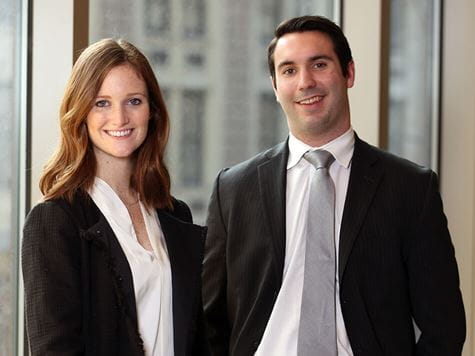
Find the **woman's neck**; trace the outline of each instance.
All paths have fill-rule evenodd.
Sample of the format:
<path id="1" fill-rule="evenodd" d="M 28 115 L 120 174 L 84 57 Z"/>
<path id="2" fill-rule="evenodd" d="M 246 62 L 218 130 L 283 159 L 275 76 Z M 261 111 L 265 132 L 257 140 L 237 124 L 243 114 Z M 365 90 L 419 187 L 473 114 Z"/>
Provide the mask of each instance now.
<path id="1" fill-rule="evenodd" d="M 110 157 L 101 157 L 97 155 L 96 156 L 97 161 L 96 176 L 105 181 L 118 195 L 124 203 L 129 204 L 133 203 L 137 201 L 137 193 L 130 185 L 130 180 L 133 170 L 135 167 L 135 161 L 130 158 L 125 159 Z"/>

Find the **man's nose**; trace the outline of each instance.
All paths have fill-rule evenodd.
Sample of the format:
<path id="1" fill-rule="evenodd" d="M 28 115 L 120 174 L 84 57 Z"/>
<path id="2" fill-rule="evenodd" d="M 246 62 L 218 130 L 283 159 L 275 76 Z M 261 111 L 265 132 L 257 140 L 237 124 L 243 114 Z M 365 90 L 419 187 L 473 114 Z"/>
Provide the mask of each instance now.
<path id="1" fill-rule="evenodd" d="M 299 90 L 303 90 L 314 87 L 316 84 L 316 82 L 312 72 L 307 69 L 305 69 L 300 71 L 299 86 Z"/>

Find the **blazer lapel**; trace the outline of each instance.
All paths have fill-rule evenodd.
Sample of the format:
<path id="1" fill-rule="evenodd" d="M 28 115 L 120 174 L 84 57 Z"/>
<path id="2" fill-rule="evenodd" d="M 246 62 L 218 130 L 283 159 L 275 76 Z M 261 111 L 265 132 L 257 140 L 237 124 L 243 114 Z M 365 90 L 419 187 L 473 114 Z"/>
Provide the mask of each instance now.
<path id="1" fill-rule="evenodd" d="M 118 295 L 119 304 L 123 309 L 124 313 L 129 317 L 133 327 L 131 333 L 138 329 L 135 294 L 133 280 L 132 272 L 126 256 L 122 248 L 111 227 L 102 213 L 92 200 L 88 199 L 84 204 L 88 207 L 85 212 L 86 221 L 90 222 L 97 222 L 88 228 L 89 235 L 94 237 L 94 241 L 106 251 L 105 258 L 109 259 L 107 263 L 114 278 L 117 288 L 116 292 Z"/>
<path id="2" fill-rule="evenodd" d="M 192 321 L 198 311 L 193 307 L 199 305 L 195 298 L 200 298 L 200 294 L 195 295 L 191 292 L 200 290 L 200 283 L 204 243 L 206 229 L 197 225 L 183 222 L 175 218 L 164 211 L 158 209 L 158 215 L 163 233 L 165 238 L 171 267 L 172 281 L 173 317 L 174 341 L 175 355 L 185 355 L 189 346 Z"/>
<path id="3" fill-rule="evenodd" d="M 127 331 L 132 339 L 139 340 L 135 295 L 132 273 L 126 257 L 112 229 L 104 216 L 91 198 L 87 195 L 79 195 L 73 205 L 74 217 L 81 228 L 81 234 L 82 238 L 89 240 L 101 250 L 104 252 L 103 256 L 114 280 L 119 307 L 126 317 L 127 327 Z"/>
<path id="4" fill-rule="evenodd" d="M 371 147 L 366 143 L 362 141 L 355 135 L 355 145 L 348 188 L 345 203 L 340 234 L 339 251 L 339 280 L 342 281 L 347 262 L 357 235 L 366 215 L 368 209 L 371 203 L 382 175 L 382 171 L 379 165 L 376 164 L 377 159 Z"/>
<path id="5" fill-rule="evenodd" d="M 258 166 L 259 193 L 263 202 L 264 212 L 271 235 L 274 255 L 276 259 L 276 275 L 279 285 L 281 284 L 285 255 L 285 235 L 286 231 L 285 227 L 286 195 L 286 167 L 288 156 L 288 145 L 287 140 L 267 152 L 268 161 L 265 162 Z"/>

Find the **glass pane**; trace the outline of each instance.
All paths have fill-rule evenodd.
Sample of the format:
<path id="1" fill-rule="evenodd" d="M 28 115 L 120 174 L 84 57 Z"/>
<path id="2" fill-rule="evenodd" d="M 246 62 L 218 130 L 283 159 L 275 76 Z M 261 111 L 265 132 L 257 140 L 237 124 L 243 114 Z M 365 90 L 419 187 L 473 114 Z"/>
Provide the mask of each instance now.
<path id="1" fill-rule="evenodd" d="M 415 1 L 405 0 L 392 0 L 390 7 L 390 54 L 389 103 L 389 150 L 395 153 L 425 166 L 435 168 L 437 160 L 432 157 L 437 150 L 436 143 L 438 114 L 437 107 L 434 103 L 438 102 L 437 61 L 439 56 L 437 42 L 439 38 L 438 25 L 438 1 L 428 0 Z"/>
<path id="2" fill-rule="evenodd" d="M 202 183 L 202 166 L 203 156 L 202 131 L 204 120 L 205 95 L 205 90 L 192 90 L 188 89 L 183 91 L 181 102 L 183 103 L 182 122 L 186 122 L 186 125 L 182 125 L 180 146 L 185 147 L 181 151 L 179 176 L 181 179 L 180 183 L 184 187 L 199 187 Z"/>
<path id="3" fill-rule="evenodd" d="M 204 223 L 207 204 L 214 179 L 220 169 L 246 159 L 260 151 L 285 139 L 288 132 L 285 119 L 272 90 L 267 67 L 266 49 L 276 25 L 284 19 L 310 13 L 324 15 L 331 18 L 333 13 L 333 0 L 310 1 L 278 0 L 245 1 L 199 0 L 142 0 L 138 1 L 110 0 L 90 0 L 90 43 L 102 38 L 122 36 L 143 50 L 151 62 L 164 92 L 172 123 L 172 132 L 167 154 L 167 160 L 172 178 L 173 194 L 187 202 L 192 209 L 195 222 Z"/>
<path id="4" fill-rule="evenodd" d="M 20 120 L 19 107 L 20 91 L 19 84 L 20 56 L 20 28 L 21 0 L 1 0 L 0 13 L 0 146 L 0 161 L 2 165 L 0 172 L 0 355 L 16 355 L 17 296 L 18 274 L 17 266 L 18 262 L 18 239 L 19 233 L 18 229 L 19 155 L 19 126 Z"/>

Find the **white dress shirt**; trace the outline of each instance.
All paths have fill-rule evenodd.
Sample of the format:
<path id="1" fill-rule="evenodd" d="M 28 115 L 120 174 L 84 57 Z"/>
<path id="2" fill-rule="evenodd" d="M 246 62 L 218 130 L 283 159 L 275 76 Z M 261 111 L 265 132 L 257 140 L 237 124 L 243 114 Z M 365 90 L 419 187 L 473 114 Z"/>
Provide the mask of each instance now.
<path id="1" fill-rule="evenodd" d="M 258 356 L 279 355 L 286 356 L 297 355 L 297 347 L 304 274 L 306 235 L 306 223 L 308 212 L 308 200 L 311 171 L 311 164 L 302 158 L 306 151 L 318 149 L 307 145 L 291 134 L 289 134 L 289 155 L 287 165 L 286 205 L 286 241 L 284 266 L 282 284 L 261 342 L 255 354 Z M 335 185 L 335 238 L 337 265 L 338 267 L 339 236 L 344 206 L 348 184 L 354 147 L 354 132 L 351 127 L 347 132 L 334 140 L 318 148 L 331 152 L 335 158 L 329 169 L 330 175 Z M 353 356 L 343 319 L 339 297 L 338 269 L 336 275 L 336 309 L 337 347 L 339 356 Z"/>
<path id="2" fill-rule="evenodd" d="M 129 264 L 132 274 L 136 305 L 139 333 L 144 343 L 145 355 L 150 356 L 174 356 L 172 300 L 172 290 L 171 269 L 164 238 L 156 211 L 148 213 L 143 204 L 139 201 L 144 220 L 153 251 L 147 250 L 138 242 L 128 210 L 116 193 L 105 181 L 96 177 L 89 194 L 107 220 L 119 242 Z"/>

